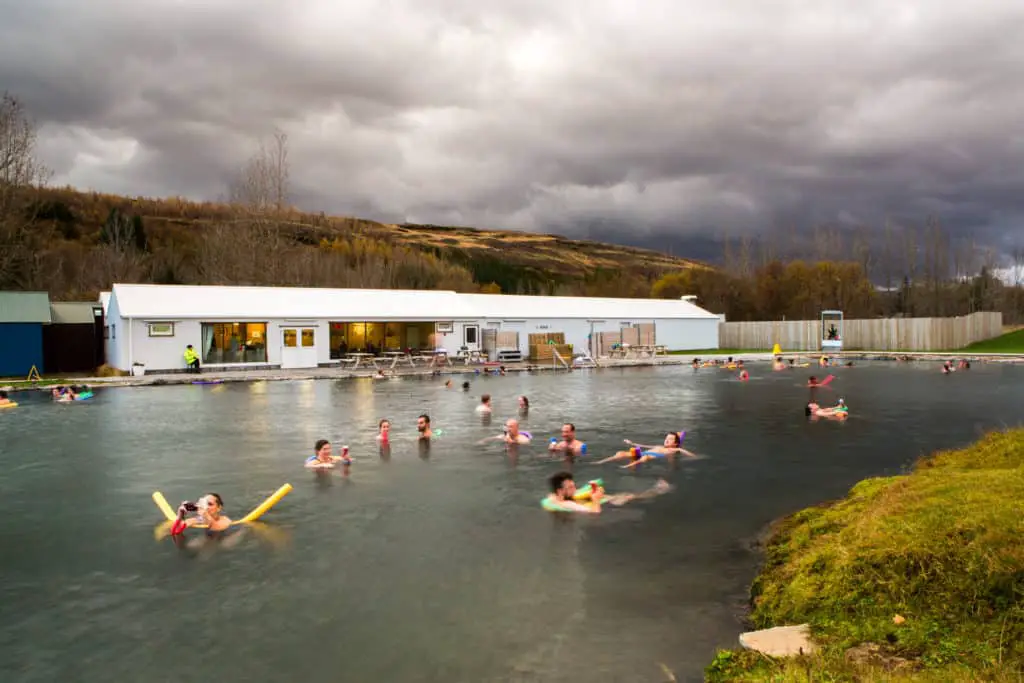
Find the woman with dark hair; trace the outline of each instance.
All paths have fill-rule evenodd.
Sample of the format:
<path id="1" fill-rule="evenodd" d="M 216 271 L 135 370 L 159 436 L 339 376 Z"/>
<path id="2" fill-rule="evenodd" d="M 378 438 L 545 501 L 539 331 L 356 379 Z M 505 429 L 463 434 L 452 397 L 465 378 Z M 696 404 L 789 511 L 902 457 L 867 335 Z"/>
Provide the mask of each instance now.
<path id="1" fill-rule="evenodd" d="M 332 450 L 330 442 L 324 439 L 316 441 L 314 455 L 310 456 L 305 463 L 305 467 L 311 469 L 320 469 L 333 468 L 336 462 L 342 462 L 346 468 L 351 465 L 351 460 L 348 455 L 348 447 L 343 445 L 342 456 L 332 455 Z"/>

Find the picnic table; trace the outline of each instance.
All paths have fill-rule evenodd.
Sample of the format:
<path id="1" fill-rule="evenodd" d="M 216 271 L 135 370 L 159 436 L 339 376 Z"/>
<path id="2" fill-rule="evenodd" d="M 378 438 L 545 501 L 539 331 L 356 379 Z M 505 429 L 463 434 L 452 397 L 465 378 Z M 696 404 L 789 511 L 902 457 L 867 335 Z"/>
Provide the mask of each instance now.
<path id="1" fill-rule="evenodd" d="M 376 369 L 378 368 L 374 354 L 359 352 L 354 353 L 348 353 L 347 358 L 355 359 L 354 360 L 353 370 L 358 369 L 362 361 L 366 361 Z"/>
<path id="2" fill-rule="evenodd" d="M 412 357 L 404 351 L 386 351 L 383 355 L 391 359 L 390 369 L 394 369 L 400 360 L 406 360 L 412 367 L 416 367 Z"/>

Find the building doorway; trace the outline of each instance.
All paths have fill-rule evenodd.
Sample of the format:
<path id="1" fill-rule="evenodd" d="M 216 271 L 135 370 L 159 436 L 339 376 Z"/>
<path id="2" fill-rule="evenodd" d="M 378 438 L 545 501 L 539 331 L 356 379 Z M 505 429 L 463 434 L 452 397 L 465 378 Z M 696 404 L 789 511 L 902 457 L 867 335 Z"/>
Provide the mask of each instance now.
<path id="1" fill-rule="evenodd" d="M 316 344 L 317 331 L 315 327 L 292 326 L 281 328 L 281 341 L 282 345 L 281 362 L 282 369 L 308 368 L 318 367 L 318 360 Z"/>

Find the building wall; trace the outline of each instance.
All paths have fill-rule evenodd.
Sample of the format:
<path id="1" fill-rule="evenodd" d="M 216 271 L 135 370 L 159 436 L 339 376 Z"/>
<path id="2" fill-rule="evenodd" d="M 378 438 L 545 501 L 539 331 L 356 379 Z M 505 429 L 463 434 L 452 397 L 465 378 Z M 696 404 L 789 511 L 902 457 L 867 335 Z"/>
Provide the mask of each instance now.
<path id="1" fill-rule="evenodd" d="M 190 344 L 202 355 L 202 326 L 204 322 L 238 322 L 265 323 L 267 327 L 266 337 L 267 365 L 281 365 L 283 348 L 282 333 L 283 329 L 296 329 L 311 328 L 315 330 L 315 344 L 317 363 L 324 364 L 330 362 L 329 325 L 327 320 L 286 321 L 280 320 L 229 320 L 206 321 L 188 320 L 175 322 L 174 337 L 149 337 L 148 320 L 138 319 L 133 321 L 131 356 L 133 360 L 128 360 L 127 343 L 123 344 L 125 351 L 120 369 L 128 370 L 131 362 L 143 363 L 148 371 L 171 370 L 181 370 L 185 369 L 184 354 L 186 346 Z M 128 321 L 124 321 L 126 330 Z"/>
<path id="2" fill-rule="evenodd" d="M 106 343 L 105 347 L 106 363 L 110 366 L 118 369 L 128 371 L 130 365 L 127 350 L 128 334 L 127 321 L 120 317 L 116 300 L 112 296 L 108 302 L 107 312 L 105 316 L 106 330 Z"/>
<path id="3" fill-rule="evenodd" d="M 34 364 L 40 373 L 45 372 L 43 361 L 42 323 L 0 323 L 0 377 L 26 377 Z"/>

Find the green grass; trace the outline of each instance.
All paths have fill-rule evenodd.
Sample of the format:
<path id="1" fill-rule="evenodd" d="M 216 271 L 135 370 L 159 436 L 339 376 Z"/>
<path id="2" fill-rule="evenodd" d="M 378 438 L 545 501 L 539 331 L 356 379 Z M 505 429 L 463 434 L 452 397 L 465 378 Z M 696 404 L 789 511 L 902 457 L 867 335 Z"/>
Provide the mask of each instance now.
<path id="1" fill-rule="evenodd" d="M 991 434 L 964 450 L 942 452 L 919 461 L 910 475 L 865 480 L 854 487 L 844 500 L 795 513 L 777 525 L 766 549 L 765 566 L 752 587 L 752 620 L 757 628 L 808 622 L 821 651 L 812 656 L 777 661 L 746 650 L 721 651 L 706 671 L 708 681 L 1021 681 L 1024 668 L 1024 428 Z M 843 657 L 848 648 L 861 643 L 878 643 L 884 652 L 910 660 L 910 669 L 888 674 L 880 669 L 858 670 Z M 901 625 L 894 622 L 896 614 L 906 619 Z"/>
<path id="2" fill-rule="evenodd" d="M 984 353 L 1020 353 L 1024 354 L 1024 329 L 1019 329 L 999 336 L 994 338 L 974 343 L 960 350 L 960 351 Z"/>
<path id="3" fill-rule="evenodd" d="M 60 385 L 64 385 L 74 383 L 74 381 L 64 378 L 45 378 L 39 381 L 16 380 L 0 379 L 0 388 L 9 388 L 20 389 L 40 387 L 48 387 Z"/>

